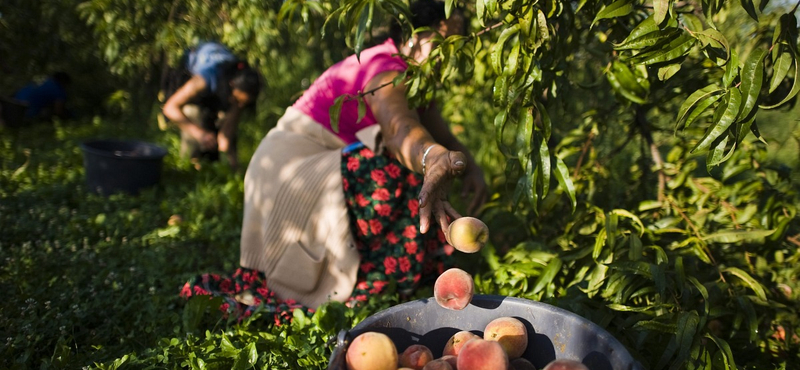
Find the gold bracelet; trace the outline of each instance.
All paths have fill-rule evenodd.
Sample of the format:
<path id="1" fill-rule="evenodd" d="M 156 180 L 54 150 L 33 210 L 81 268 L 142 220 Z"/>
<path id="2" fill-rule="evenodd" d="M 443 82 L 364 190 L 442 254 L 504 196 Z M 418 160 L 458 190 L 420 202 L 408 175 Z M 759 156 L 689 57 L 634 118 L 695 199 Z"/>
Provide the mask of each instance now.
<path id="1" fill-rule="evenodd" d="M 423 154 L 421 162 L 422 164 L 422 172 L 423 176 L 425 175 L 426 167 L 426 158 L 431 149 L 438 144 L 433 144 L 426 148 L 426 149 Z"/>

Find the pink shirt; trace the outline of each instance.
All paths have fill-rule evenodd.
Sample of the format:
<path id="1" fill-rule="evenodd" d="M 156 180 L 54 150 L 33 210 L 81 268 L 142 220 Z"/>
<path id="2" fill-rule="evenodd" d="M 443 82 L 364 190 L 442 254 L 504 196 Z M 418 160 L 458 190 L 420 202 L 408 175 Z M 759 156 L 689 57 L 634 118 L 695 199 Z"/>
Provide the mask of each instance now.
<path id="1" fill-rule="evenodd" d="M 398 51 L 392 40 L 388 39 L 385 43 L 363 50 L 360 55 L 360 61 L 356 58 L 355 54 L 334 65 L 324 72 L 304 93 L 292 106 L 308 115 L 332 132 L 329 113 L 329 108 L 333 105 L 336 98 L 344 94 L 355 96 L 364 91 L 368 82 L 378 74 L 389 71 L 406 71 L 407 65 L 399 55 Z M 354 99 L 345 102 L 342 107 L 339 122 L 338 133 L 333 132 L 348 144 L 358 141 L 355 134 L 359 130 L 377 123 L 368 104 L 365 117 L 358 123 L 358 102 Z"/>

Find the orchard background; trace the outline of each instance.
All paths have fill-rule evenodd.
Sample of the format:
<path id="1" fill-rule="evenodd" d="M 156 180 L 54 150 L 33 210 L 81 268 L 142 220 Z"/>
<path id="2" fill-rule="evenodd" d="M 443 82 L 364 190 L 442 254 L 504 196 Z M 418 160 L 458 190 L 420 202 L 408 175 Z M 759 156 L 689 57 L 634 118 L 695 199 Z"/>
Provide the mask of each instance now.
<path id="1" fill-rule="evenodd" d="M 460 256 L 475 278 L 478 293 L 524 297 L 557 305 L 592 320 L 616 336 L 647 369 L 793 369 L 800 365 L 799 312 L 800 225 L 797 216 L 800 162 L 797 93 L 799 89 L 797 1 L 479 0 L 466 2 L 446 1 L 447 9 L 461 8 L 471 22 L 466 35 L 444 39 L 428 64 L 409 70 L 406 81 L 412 103 L 439 100 L 454 132 L 474 151 L 494 194 L 480 216 L 491 228 L 491 244 L 478 255 Z M 0 287 L 5 296 L 0 303 L 0 368 L 93 368 L 324 369 L 332 348 L 328 341 L 335 333 L 400 300 L 395 294 L 372 298 L 367 306 L 353 311 L 335 303 L 325 305 L 310 319 L 298 314 L 290 326 L 273 326 L 267 314 L 238 323 L 219 318 L 214 301 L 178 299 L 178 288 L 195 273 L 232 271 L 237 266 L 243 174 L 218 163 L 196 170 L 178 155 L 178 131 L 158 126 L 159 86 L 167 67 L 176 63 L 184 49 L 202 40 L 221 40 L 260 69 L 267 83 L 256 108 L 240 127 L 240 160 L 244 168 L 256 146 L 289 104 L 329 65 L 368 46 L 393 16 L 404 22 L 407 4 L 401 0 L 279 1 L 64 0 L 56 2 L 5 0 L 0 5 L 0 94 L 7 95 L 27 81 L 57 70 L 70 71 L 74 80 L 70 103 L 78 118 L 0 132 Z M 99 137 L 145 139 L 169 148 L 161 184 L 137 196 L 95 196 L 85 187 L 80 141 Z"/>

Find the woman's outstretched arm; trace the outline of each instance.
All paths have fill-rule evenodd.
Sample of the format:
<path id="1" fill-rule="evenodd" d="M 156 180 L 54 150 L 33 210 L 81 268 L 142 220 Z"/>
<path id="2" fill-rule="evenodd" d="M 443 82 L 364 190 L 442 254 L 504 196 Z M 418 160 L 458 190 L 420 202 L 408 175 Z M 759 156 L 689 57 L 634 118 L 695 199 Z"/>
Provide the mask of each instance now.
<path id="1" fill-rule="evenodd" d="M 405 93 L 405 86 L 401 84 L 396 86 L 391 84 L 381 88 L 376 88 L 392 81 L 400 72 L 391 71 L 379 74 L 370 81 L 366 87 L 366 91 L 377 89 L 364 97 L 381 127 L 384 142 L 390 152 L 395 155 L 402 165 L 418 173 L 424 173 L 424 182 L 419 195 L 420 207 L 420 232 L 425 233 L 430 229 L 430 220 L 432 216 L 446 234 L 450 220 L 460 217 L 447 200 L 452 180 L 463 173 L 467 167 L 467 158 L 463 152 L 451 151 L 441 144 L 437 143 L 422 123 L 416 110 L 409 108 Z M 423 155 L 425 159 L 425 167 L 423 172 Z"/>

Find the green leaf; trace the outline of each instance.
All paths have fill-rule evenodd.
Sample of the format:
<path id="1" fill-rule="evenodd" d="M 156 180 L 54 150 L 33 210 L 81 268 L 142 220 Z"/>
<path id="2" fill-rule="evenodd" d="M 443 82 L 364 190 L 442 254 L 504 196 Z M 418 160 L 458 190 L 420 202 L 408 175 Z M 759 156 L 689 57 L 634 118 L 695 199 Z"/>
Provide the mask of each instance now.
<path id="1" fill-rule="evenodd" d="M 707 154 L 706 163 L 707 171 L 711 171 L 713 167 L 718 165 L 729 159 L 730 155 L 726 156 L 725 151 L 728 142 L 731 135 L 726 134 L 720 138 L 719 138 L 712 143 L 710 148 Z M 733 150 L 728 153 L 732 154 Z"/>
<path id="2" fill-rule="evenodd" d="M 766 49 L 760 48 L 753 51 L 748 57 L 742 69 L 740 77 L 741 81 L 741 90 L 744 100 L 743 105 L 739 114 L 742 120 L 749 119 L 751 112 L 756 113 L 753 109 L 756 105 L 760 93 L 763 80 L 764 70 L 764 61 L 768 52 Z"/>
<path id="3" fill-rule="evenodd" d="M 795 71 L 793 83 L 793 87 L 786 97 L 778 103 L 770 106 L 760 106 L 761 108 L 766 109 L 771 109 L 776 108 L 782 105 L 792 99 L 800 90 L 800 74 L 800 64 L 798 64 L 798 60 L 795 58 L 794 64 L 795 66 Z"/>
<path id="4" fill-rule="evenodd" d="M 689 312 L 684 312 L 680 314 L 677 324 L 678 331 L 676 335 L 679 351 L 670 369 L 673 370 L 678 370 L 685 362 L 689 357 L 694 337 L 697 331 L 700 320 L 698 314 L 694 310 Z"/>
<path id="5" fill-rule="evenodd" d="M 551 158 L 549 148 L 546 141 L 542 138 L 539 138 L 540 143 L 539 148 L 539 164 L 538 168 L 541 185 L 542 192 L 541 197 L 545 198 L 549 190 L 551 178 Z"/>
<path id="6" fill-rule="evenodd" d="M 501 74 L 503 70 L 504 52 L 505 43 L 507 42 L 509 38 L 513 36 L 519 32 L 519 25 L 518 23 L 504 29 L 492 49 L 490 56 L 492 65 L 496 72 L 496 73 Z"/>
<path id="7" fill-rule="evenodd" d="M 778 58 L 774 63 L 772 68 L 773 72 L 769 89 L 769 93 L 772 93 L 781 84 L 783 80 L 786 76 L 793 62 L 794 62 L 794 58 L 792 54 L 788 52 L 781 52 Z"/>
<path id="8" fill-rule="evenodd" d="M 741 105 L 741 94 L 737 88 L 733 87 L 727 91 L 727 103 L 723 113 L 719 121 L 715 123 L 707 130 L 705 135 L 691 152 L 702 151 L 707 150 L 716 139 L 726 132 L 730 126 L 738 116 Z"/>
<path id="9" fill-rule="evenodd" d="M 475 13 L 481 27 L 485 27 L 486 25 L 485 21 L 486 17 L 486 12 L 485 1 L 483 0 L 477 0 L 475 4 L 476 4 L 476 9 Z M 478 40 L 477 36 L 475 39 Z"/>
<path id="10" fill-rule="evenodd" d="M 728 230 L 704 236 L 703 240 L 710 242 L 725 243 L 752 242 L 758 243 L 759 242 L 763 242 L 763 239 L 768 236 L 773 234 L 776 230 Z"/>
<path id="11" fill-rule="evenodd" d="M 636 216 L 629 211 L 622 209 L 615 209 L 611 211 L 611 215 L 612 214 L 620 216 L 625 217 L 633 221 L 636 226 L 638 226 L 639 234 L 640 236 L 644 234 L 645 228 L 641 220 Z"/>
<path id="12" fill-rule="evenodd" d="M 676 324 L 664 323 L 658 321 L 652 320 L 643 320 L 635 323 L 633 327 L 634 330 L 645 331 L 654 331 L 663 333 L 668 334 L 675 334 L 678 329 Z"/>
<path id="13" fill-rule="evenodd" d="M 569 170 L 567 166 L 560 157 L 556 157 L 556 168 L 554 174 L 562 190 L 566 191 L 570 199 L 573 213 L 577 205 L 576 201 L 575 188 L 573 183 L 570 177 Z"/>
<path id="14" fill-rule="evenodd" d="M 687 54 L 697 41 L 694 37 L 687 33 L 682 33 L 681 35 L 671 41 L 661 49 L 646 52 L 636 56 L 631 59 L 632 63 L 639 64 L 648 65 L 666 62 L 679 58 Z"/>
<path id="15" fill-rule="evenodd" d="M 445 0 L 445 16 L 446 18 L 450 18 L 452 11 L 455 6 L 455 0 Z"/>
<path id="16" fill-rule="evenodd" d="M 536 100 L 535 103 L 536 108 L 541 118 L 542 127 L 542 131 L 545 141 L 549 141 L 551 136 L 552 128 L 552 122 L 546 108 L 544 106 L 539 100 Z"/>
<path id="17" fill-rule="evenodd" d="M 661 32 L 659 25 L 656 24 L 652 15 L 640 22 L 631 32 L 621 44 L 624 45 L 633 42 L 638 39 L 648 34 L 656 32 Z"/>
<path id="18" fill-rule="evenodd" d="M 602 252 L 602 250 L 606 243 L 607 239 L 607 233 L 605 228 L 600 230 L 595 238 L 595 241 L 592 256 L 593 260 L 597 260 Z"/>
<path id="19" fill-rule="evenodd" d="M 532 294 L 536 294 L 543 290 L 548 284 L 552 283 L 555 277 L 561 269 L 563 262 L 558 258 L 554 256 L 548 263 L 537 280 L 531 292 Z"/>
<path id="20" fill-rule="evenodd" d="M 719 66 L 723 65 L 730 59 L 731 53 L 729 44 L 726 37 L 716 30 L 712 28 L 711 28 L 695 32 L 694 35 L 701 43 L 706 50 L 706 55 Z M 722 49 L 724 56 L 717 56 L 717 49 Z M 721 61 L 717 59 L 722 58 Z"/>
<path id="21" fill-rule="evenodd" d="M 654 12 L 653 17 L 655 23 L 659 25 L 665 20 L 669 12 L 669 9 L 671 4 L 671 0 L 653 0 Z"/>
<path id="22" fill-rule="evenodd" d="M 637 50 L 645 48 L 649 48 L 659 46 L 666 43 L 681 32 L 680 30 L 674 29 L 661 30 L 657 28 L 653 31 L 635 38 L 631 38 L 630 36 L 620 44 L 614 46 L 614 50 Z"/>
<path id="23" fill-rule="evenodd" d="M 696 277 L 689 275 L 685 278 L 696 288 L 703 298 L 704 308 L 704 314 L 708 314 L 710 311 L 709 294 L 706 288 L 703 284 L 698 281 Z"/>
<path id="24" fill-rule="evenodd" d="M 635 76 L 631 71 L 626 64 L 618 61 L 613 61 L 611 70 L 607 73 L 607 77 L 612 87 L 623 96 L 634 103 L 640 104 L 644 104 L 646 101 L 647 90 L 638 82 Z"/>
<path id="25" fill-rule="evenodd" d="M 725 95 L 723 94 L 717 94 L 707 97 L 698 103 L 696 108 L 692 110 L 691 114 L 687 118 L 685 123 L 684 128 L 688 127 L 698 119 L 706 110 L 709 107 L 715 103 Z"/>
<path id="26" fill-rule="evenodd" d="M 363 9 L 360 9 L 361 11 L 356 31 L 354 48 L 357 58 L 360 58 L 360 52 L 363 51 L 366 38 L 367 34 L 371 31 L 372 27 L 373 14 L 375 5 L 375 2 L 369 1 L 366 5 L 368 9 L 365 13 Z"/>
<path id="27" fill-rule="evenodd" d="M 723 77 L 723 88 L 726 88 L 730 86 L 738 75 L 739 71 L 738 62 L 739 64 L 738 54 L 732 50 L 730 60 L 727 64 L 725 73 Z"/>
<path id="28" fill-rule="evenodd" d="M 611 309 L 616 311 L 627 312 L 647 312 L 654 309 L 654 306 L 637 307 L 619 304 L 612 304 L 614 303 L 606 305 L 606 306 Z"/>
<path id="29" fill-rule="evenodd" d="M 743 281 L 748 287 L 753 290 L 757 297 L 763 301 L 767 300 L 765 291 L 763 286 L 759 283 L 746 272 L 738 268 L 734 267 L 729 267 L 722 270 L 723 273 L 727 272 Z"/>
<path id="30" fill-rule="evenodd" d="M 717 346 L 720 350 L 723 356 L 724 365 L 726 369 L 737 369 L 732 352 L 729 345 L 725 340 L 721 339 L 710 333 L 706 333 L 704 337 L 711 339 Z"/>
<path id="31" fill-rule="evenodd" d="M 750 16 L 753 20 L 758 21 L 758 15 L 756 9 L 756 7 L 753 1 L 754 0 L 740 0 L 742 6 Z"/>
<path id="32" fill-rule="evenodd" d="M 636 233 L 631 233 L 629 241 L 629 246 L 628 255 L 629 259 L 633 261 L 637 261 L 641 259 L 643 255 L 642 250 L 643 252 L 643 248 L 642 242 L 640 238 Z"/>
<path id="33" fill-rule="evenodd" d="M 657 75 L 660 81 L 665 81 L 673 76 L 682 68 L 680 63 L 675 64 L 671 64 L 666 66 L 659 67 Z"/>
<path id="34" fill-rule="evenodd" d="M 366 104 L 364 96 L 359 95 L 356 100 L 357 100 L 358 104 L 358 117 L 356 123 L 360 123 L 362 119 L 366 116 Z"/>
<path id="35" fill-rule="evenodd" d="M 348 97 L 348 95 L 341 95 L 335 99 L 333 105 L 329 108 L 329 112 L 331 127 L 334 133 L 339 133 L 339 120 L 341 112 L 342 107 L 344 102 Z"/>
<path id="36" fill-rule="evenodd" d="M 592 26 L 599 20 L 619 17 L 627 15 L 633 11 L 633 2 L 630 0 L 618 0 L 613 3 L 605 7 L 598 12 L 592 23 Z"/>
<path id="37" fill-rule="evenodd" d="M 688 115 L 693 107 L 703 100 L 715 95 L 718 95 L 724 90 L 712 84 L 696 91 L 692 93 L 680 107 L 676 121 L 677 126 L 681 126 L 682 123 L 685 123 L 684 129 L 690 124 L 687 121 Z"/>

